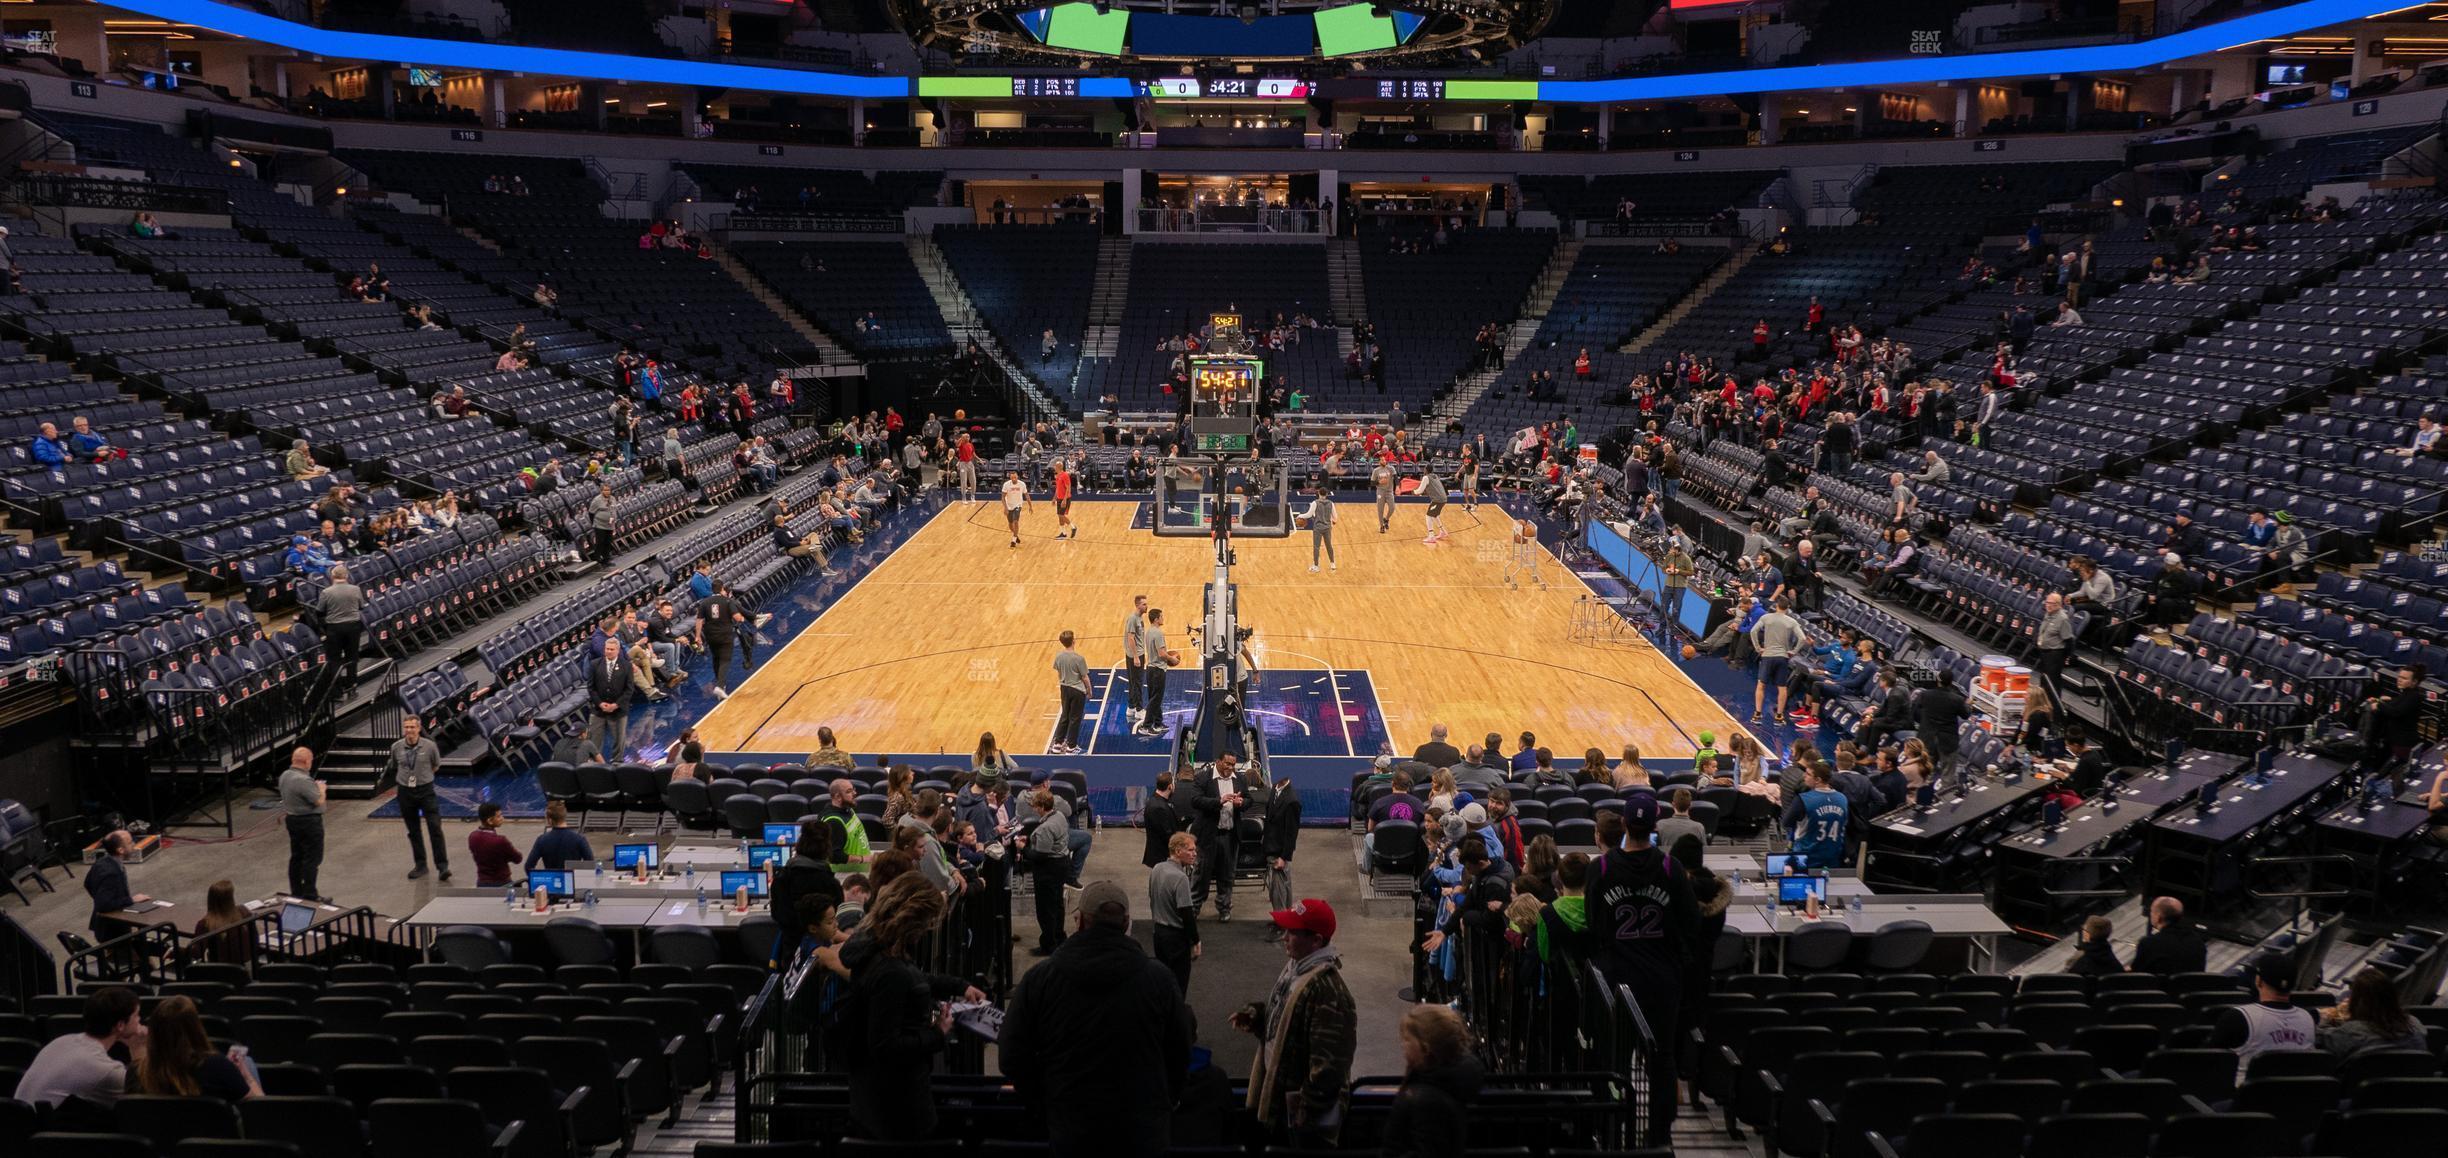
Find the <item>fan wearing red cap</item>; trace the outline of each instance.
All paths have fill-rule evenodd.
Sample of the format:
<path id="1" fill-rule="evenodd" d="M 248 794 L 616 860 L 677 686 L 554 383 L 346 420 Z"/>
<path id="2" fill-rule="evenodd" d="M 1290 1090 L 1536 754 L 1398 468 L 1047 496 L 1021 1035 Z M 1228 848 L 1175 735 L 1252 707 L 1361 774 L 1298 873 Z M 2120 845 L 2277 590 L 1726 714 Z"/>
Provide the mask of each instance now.
<path id="1" fill-rule="evenodd" d="M 1337 930 L 1336 913 L 1324 899 L 1306 898 L 1271 914 L 1272 925 L 1282 930 L 1287 961 L 1267 1001 L 1246 1006 L 1231 1017 L 1233 1027 L 1258 1035 L 1261 1042 L 1252 1066 L 1247 1103 L 1272 1138 L 1298 1146 L 1332 1147 L 1340 1131 L 1356 1043 L 1356 1004 L 1340 972 L 1338 951 L 1330 944 Z"/>
<path id="2" fill-rule="evenodd" d="M 1337 918 L 1330 905 L 1321 899 L 1303 899 L 1290 909 L 1272 911 L 1271 916 L 1272 924 L 1288 933 L 1304 932 L 1316 937 L 1316 942 L 1309 948 L 1313 950 L 1331 941 L 1337 929 Z M 1291 948 L 1291 943 L 1287 938 L 1287 953 L 1296 959 L 1305 954 L 1300 950 Z"/>

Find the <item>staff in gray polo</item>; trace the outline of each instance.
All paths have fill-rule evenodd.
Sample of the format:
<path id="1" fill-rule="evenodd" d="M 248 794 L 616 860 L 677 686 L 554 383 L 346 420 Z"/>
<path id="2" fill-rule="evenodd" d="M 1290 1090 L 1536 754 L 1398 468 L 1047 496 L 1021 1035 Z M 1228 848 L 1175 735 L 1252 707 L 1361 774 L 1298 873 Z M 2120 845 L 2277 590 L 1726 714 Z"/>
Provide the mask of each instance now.
<path id="1" fill-rule="evenodd" d="M 427 871 L 427 835 L 431 836 L 433 863 L 442 882 L 451 880 L 447 844 L 443 835 L 436 785 L 441 755 L 437 743 L 422 734 L 421 718 L 408 714 L 401 723 L 401 738 L 390 747 L 387 771 L 397 786 L 397 802 L 415 861 L 407 879 L 421 879 Z"/>

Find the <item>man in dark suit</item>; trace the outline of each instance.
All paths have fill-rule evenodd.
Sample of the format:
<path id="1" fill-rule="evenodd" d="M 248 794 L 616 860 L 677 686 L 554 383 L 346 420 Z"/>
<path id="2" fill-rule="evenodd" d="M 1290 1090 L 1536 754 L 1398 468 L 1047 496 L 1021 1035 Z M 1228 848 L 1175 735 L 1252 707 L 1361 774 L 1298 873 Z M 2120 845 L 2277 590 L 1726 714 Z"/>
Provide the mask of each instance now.
<path id="1" fill-rule="evenodd" d="M 1219 757 L 1211 770 L 1197 775 L 1191 787 L 1190 830 L 1198 839 L 1200 852 L 1199 869 L 1193 883 L 1192 910 L 1202 907 L 1211 888 L 1215 892 L 1218 920 L 1230 920 L 1234 871 L 1237 865 L 1240 823 L 1245 819 L 1263 819 L 1272 794 L 1262 779 L 1241 775 L 1236 758 L 1228 754 Z"/>
<path id="2" fill-rule="evenodd" d="M 101 840 L 103 854 L 90 867 L 83 885 L 95 905 L 89 921 L 89 930 L 98 944 L 124 934 L 132 928 L 126 921 L 106 918 L 105 914 L 121 911 L 151 898 L 141 894 L 131 894 L 123 859 L 134 851 L 132 837 L 126 830 L 113 830 Z"/>
<path id="3" fill-rule="evenodd" d="M 1433 769 L 1443 769 L 1461 763 L 1462 753 L 1448 741 L 1448 727 L 1440 723 L 1432 726 L 1430 740 L 1418 746 L 1412 758 L 1428 765 Z"/>
<path id="4" fill-rule="evenodd" d="M 2150 907 L 2151 931 L 2137 941 L 2130 965 L 2131 972 L 2165 975 L 2204 971 L 2206 967 L 2206 939 L 2198 927 L 2185 920 L 2182 902 L 2173 897 L 2161 896 L 2152 901 Z"/>
<path id="5" fill-rule="evenodd" d="M 1934 773 L 1951 766 L 1959 744 L 1958 730 L 1970 710 L 1963 693 L 1949 680 L 1943 678 L 1938 682 L 1920 690 L 1913 700 L 1916 737 L 1923 742 L 1937 762 Z"/>
<path id="6" fill-rule="evenodd" d="M 588 664 L 589 709 L 585 735 L 586 750 L 608 763 L 617 762 L 625 744 L 628 711 L 634 684 L 617 639 L 606 639 L 599 655 Z"/>
<path id="7" fill-rule="evenodd" d="M 1168 841 L 1173 834 L 1188 829 L 1183 814 L 1174 802 L 1175 778 L 1171 772 L 1161 772 L 1156 776 L 1152 794 L 1144 808 L 1142 817 L 1146 840 L 1143 856 L 1143 867 L 1152 867 L 1168 858 Z"/>

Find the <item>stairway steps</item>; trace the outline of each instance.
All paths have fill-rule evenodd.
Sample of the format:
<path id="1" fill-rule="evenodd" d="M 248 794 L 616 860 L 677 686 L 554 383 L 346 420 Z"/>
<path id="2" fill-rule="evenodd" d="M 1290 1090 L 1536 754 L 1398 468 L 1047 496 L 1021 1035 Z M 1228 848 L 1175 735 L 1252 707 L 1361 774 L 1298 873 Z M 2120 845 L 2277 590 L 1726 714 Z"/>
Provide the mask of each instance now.
<path id="1" fill-rule="evenodd" d="M 1578 238 L 1567 238 L 1557 245 L 1508 331 L 1505 344 L 1505 362 L 1509 365 L 1527 349 L 1578 257 L 1582 244 Z M 1431 407 L 1431 413 L 1447 420 L 1458 419 L 1490 389 L 1502 371 L 1497 369 L 1485 369 L 1473 373 L 1461 379 Z"/>
<path id="2" fill-rule="evenodd" d="M 858 360 L 847 348 L 819 327 L 795 306 L 769 288 L 758 278 L 724 245 L 712 246 L 716 264 L 759 301 L 780 317 L 804 340 L 819 352 L 820 363 L 824 365 L 855 365 Z"/>
<path id="3" fill-rule="evenodd" d="M 1727 283 L 1757 255 L 1757 249 L 1746 245 L 1736 245 L 1732 256 L 1647 327 L 1619 348 L 1620 352 L 1637 353 L 1649 346 L 1692 312 L 1718 289 Z"/>

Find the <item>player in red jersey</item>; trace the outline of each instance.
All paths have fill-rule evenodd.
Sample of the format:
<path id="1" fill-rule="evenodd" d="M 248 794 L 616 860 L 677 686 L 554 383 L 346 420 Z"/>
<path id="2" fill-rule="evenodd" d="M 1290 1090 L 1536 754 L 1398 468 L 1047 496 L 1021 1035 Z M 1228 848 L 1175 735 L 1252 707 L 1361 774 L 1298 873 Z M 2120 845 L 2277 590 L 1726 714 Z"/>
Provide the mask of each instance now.
<path id="1" fill-rule="evenodd" d="M 1058 520 L 1058 531 L 1055 539 L 1074 538 L 1077 532 L 1069 514 L 1072 500 L 1074 481 L 1069 460 L 1057 460 L 1053 480 L 1053 500 Z"/>

